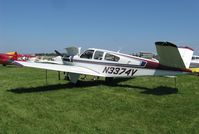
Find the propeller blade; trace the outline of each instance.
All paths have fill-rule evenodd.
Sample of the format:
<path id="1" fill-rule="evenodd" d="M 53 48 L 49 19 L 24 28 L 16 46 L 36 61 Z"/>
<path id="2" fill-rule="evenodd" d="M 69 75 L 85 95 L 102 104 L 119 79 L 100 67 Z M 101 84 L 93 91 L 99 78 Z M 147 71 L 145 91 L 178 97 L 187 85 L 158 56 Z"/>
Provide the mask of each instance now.
<path id="1" fill-rule="evenodd" d="M 63 57 L 63 53 L 62 55 L 59 51 L 55 50 L 55 53 L 60 56 Z"/>

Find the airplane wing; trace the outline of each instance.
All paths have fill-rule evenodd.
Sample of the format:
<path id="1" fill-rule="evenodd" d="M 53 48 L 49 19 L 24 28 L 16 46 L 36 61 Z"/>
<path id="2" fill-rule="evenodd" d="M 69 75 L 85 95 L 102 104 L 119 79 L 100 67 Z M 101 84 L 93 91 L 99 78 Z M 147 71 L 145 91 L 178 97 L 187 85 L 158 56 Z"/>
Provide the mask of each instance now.
<path id="1" fill-rule="evenodd" d="M 87 68 L 77 66 L 69 65 L 52 64 L 48 63 L 42 63 L 30 62 L 18 61 L 14 61 L 13 64 L 20 66 L 30 67 L 35 68 L 44 69 L 56 71 L 67 72 L 72 73 L 83 74 L 87 75 L 102 76 L 99 72 L 94 71 Z"/>

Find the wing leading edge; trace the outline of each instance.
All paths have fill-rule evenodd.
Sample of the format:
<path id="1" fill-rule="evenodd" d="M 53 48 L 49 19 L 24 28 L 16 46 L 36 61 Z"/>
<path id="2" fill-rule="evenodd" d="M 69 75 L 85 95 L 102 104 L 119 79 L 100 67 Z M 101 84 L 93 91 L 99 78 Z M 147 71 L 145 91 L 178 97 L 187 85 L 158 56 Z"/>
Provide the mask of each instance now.
<path id="1" fill-rule="evenodd" d="M 56 71 L 66 72 L 79 74 L 92 75 L 99 76 L 103 76 L 100 73 L 86 68 L 77 66 L 67 65 L 54 64 L 42 63 L 28 62 L 18 61 L 14 61 L 14 64 L 20 66 L 30 67 L 35 68 L 44 69 Z"/>

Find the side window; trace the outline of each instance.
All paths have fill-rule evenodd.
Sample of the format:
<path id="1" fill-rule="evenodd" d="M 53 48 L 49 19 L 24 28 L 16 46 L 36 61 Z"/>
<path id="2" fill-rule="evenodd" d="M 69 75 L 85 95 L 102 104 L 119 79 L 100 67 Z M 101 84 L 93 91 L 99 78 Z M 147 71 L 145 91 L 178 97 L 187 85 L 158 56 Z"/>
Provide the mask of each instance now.
<path id="1" fill-rule="evenodd" d="M 94 50 L 88 50 L 84 52 L 80 57 L 81 58 L 92 59 L 93 54 Z"/>
<path id="2" fill-rule="evenodd" d="M 96 51 L 94 57 L 94 59 L 98 60 L 102 60 L 103 56 L 103 52 L 99 51 Z"/>
<path id="3" fill-rule="evenodd" d="M 115 61 L 118 62 L 120 58 L 114 55 L 107 53 L 105 56 L 105 60 L 111 61 Z"/>

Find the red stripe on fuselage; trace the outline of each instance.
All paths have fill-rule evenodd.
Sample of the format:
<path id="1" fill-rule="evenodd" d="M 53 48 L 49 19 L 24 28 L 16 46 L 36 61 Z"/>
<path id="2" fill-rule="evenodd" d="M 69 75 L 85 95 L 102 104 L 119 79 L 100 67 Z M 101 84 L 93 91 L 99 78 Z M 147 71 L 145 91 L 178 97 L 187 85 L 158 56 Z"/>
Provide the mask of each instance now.
<path id="1" fill-rule="evenodd" d="M 131 64 L 113 63 L 104 62 L 90 61 L 78 59 L 77 61 L 77 59 L 73 59 L 73 62 L 85 63 L 92 64 L 102 65 L 111 66 L 129 67 L 132 68 L 139 68 L 154 69 L 165 70 L 174 71 L 187 72 L 191 72 L 191 70 L 187 69 L 176 68 L 164 66 L 160 64 L 159 63 L 154 61 L 154 62 L 149 60 L 137 57 L 134 58 L 135 57 L 130 57 L 129 55 L 129 58 L 132 58 L 143 61 L 147 62 L 146 66 L 135 65 Z"/>
<path id="2" fill-rule="evenodd" d="M 147 59 L 142 58 L 134 56 L 128 55 L 118 54 L 125 57 L 134 59 L 143 61 L 147 62 L 146 66 L 144 67 L 148 69 L 152 69 L 167 70 L 176 71 L 189 72 L 193 72 L 189 69 L 176 68 L 162 65 L 158 62 Z M 189 49 L 188 47 L 187 49 Z"/>

